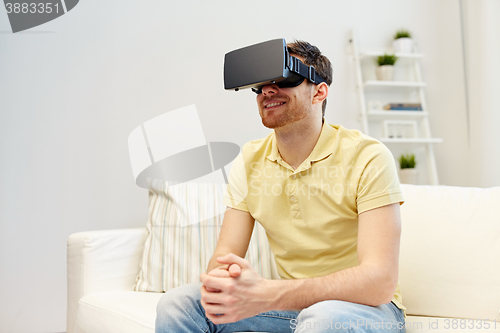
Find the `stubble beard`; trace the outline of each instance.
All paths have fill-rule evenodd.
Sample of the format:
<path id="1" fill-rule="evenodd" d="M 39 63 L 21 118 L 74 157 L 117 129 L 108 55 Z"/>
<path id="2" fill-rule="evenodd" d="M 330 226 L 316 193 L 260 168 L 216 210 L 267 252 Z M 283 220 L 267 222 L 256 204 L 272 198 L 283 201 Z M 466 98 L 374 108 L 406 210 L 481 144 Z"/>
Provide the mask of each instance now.
<path id="1" fill-rule="evenodd" d="M 300 106 L 296 105 L 289 108 L 290 105 L 284 104 L 288 107 L 286 109 L 281 111 L 277 116 L 272 111 L 270 115 L 266 115 L 265 111 L 263 113 L 265 116 L 262 117 L 262 122 L 265 127 L 272 129 L 280 128 L 291 123 L 296 122 L 306 117 L 307 113 L 308 113 L 304 105 Z"/>

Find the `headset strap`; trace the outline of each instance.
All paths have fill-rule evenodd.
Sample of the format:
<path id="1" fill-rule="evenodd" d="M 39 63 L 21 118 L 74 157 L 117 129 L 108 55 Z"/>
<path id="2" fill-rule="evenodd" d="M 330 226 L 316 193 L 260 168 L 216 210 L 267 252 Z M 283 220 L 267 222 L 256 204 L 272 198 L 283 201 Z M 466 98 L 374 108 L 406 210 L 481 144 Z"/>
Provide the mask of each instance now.
<path id="1" fill-rule="evenodd" d="M 324 82 L 326 83 L 326 80 L 318 74 L 316 72 L 314 66 L 308 66 L 306 65 L 296 57 L 290 56 L 289 67 L 291 71 L 298 74 L 303 77 L 307 78 L 311 83 L 318 84 Z"/>

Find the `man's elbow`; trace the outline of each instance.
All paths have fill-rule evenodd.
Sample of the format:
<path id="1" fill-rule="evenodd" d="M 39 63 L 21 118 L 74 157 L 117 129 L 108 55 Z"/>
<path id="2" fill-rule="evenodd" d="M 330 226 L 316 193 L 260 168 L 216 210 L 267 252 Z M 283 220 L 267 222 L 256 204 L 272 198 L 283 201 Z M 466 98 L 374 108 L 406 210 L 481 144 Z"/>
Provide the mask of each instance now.
<path id="1" fill-rule="evenodd" d="M 373 306 L 377 306 L 391 302 L 394 296 L 395 291 L 397 287 L 398 281 L 397 276 L 386 276 L 381 278 L 376 296 L 373 301 L 374 301 Z"/>
<path id="2" fill-rule="evenodd" d="M 386 294 L 382 296 L 380 300 L 376 306 L 383 305 L 381 304 L 386 304 L 391 302 L 394 296 L 394 291 L 389 293 L 384 293 Z"/>
<path id="3" fill-rule="evenodd" d="M 394 293 L 397 287 L 398 281 L 398 276 L 397 272 L 392 272 L 381 270 L 378 266 L 377 268 L 371 267 L 371 291 L 366 295 L 370 295 L 366 301 L 366 304 L 372 306 L 377 306 L 389 303 L 393 299 Z"/>

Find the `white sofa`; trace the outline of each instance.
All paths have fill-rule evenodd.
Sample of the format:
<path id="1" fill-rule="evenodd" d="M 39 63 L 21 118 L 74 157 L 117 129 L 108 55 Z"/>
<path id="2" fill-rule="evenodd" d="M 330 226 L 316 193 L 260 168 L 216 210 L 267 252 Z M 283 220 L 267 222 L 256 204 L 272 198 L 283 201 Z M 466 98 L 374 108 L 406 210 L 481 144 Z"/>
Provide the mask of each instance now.
<path id="1" fill-rule="evenodd" d="M 402 214 L 402 228 L 399 277 L 404 303 L 408 310 L 407 323 L 407 332 L 500 332 L 500 216 L 498 212 L 500 205 L 500 187 L 487 189 L 438 186 L 424 186 L 402 185 L 405 201 L 401 208 Z M 68 300 L 67 333 L 154 333 L 155 311 L 156 305 L 162 294 L 154 293 L 136 292 L 132 290 L 138 270 L 147 229 L 143 228 L 102 231 L 82 232 L 71 235 L 68 240 Z"/>

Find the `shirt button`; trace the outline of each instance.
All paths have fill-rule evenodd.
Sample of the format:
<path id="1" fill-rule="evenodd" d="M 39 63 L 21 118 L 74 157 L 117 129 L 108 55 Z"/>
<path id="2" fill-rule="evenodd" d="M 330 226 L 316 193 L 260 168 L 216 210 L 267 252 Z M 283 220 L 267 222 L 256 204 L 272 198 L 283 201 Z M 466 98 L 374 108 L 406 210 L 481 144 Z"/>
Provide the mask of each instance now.
<path id="1" fill-rule="evenodd" d="M 292 202 L 296 202 L 297 200 L 297 198 L 296 197 L 292 195 L 291 197 L 290 195 L 290 199 Z"/>
<path id="2" fill-rule="evenodd" d="M 295 174 L 291 176 L 291 179 L 296 179 L 296 175 Z"/>

